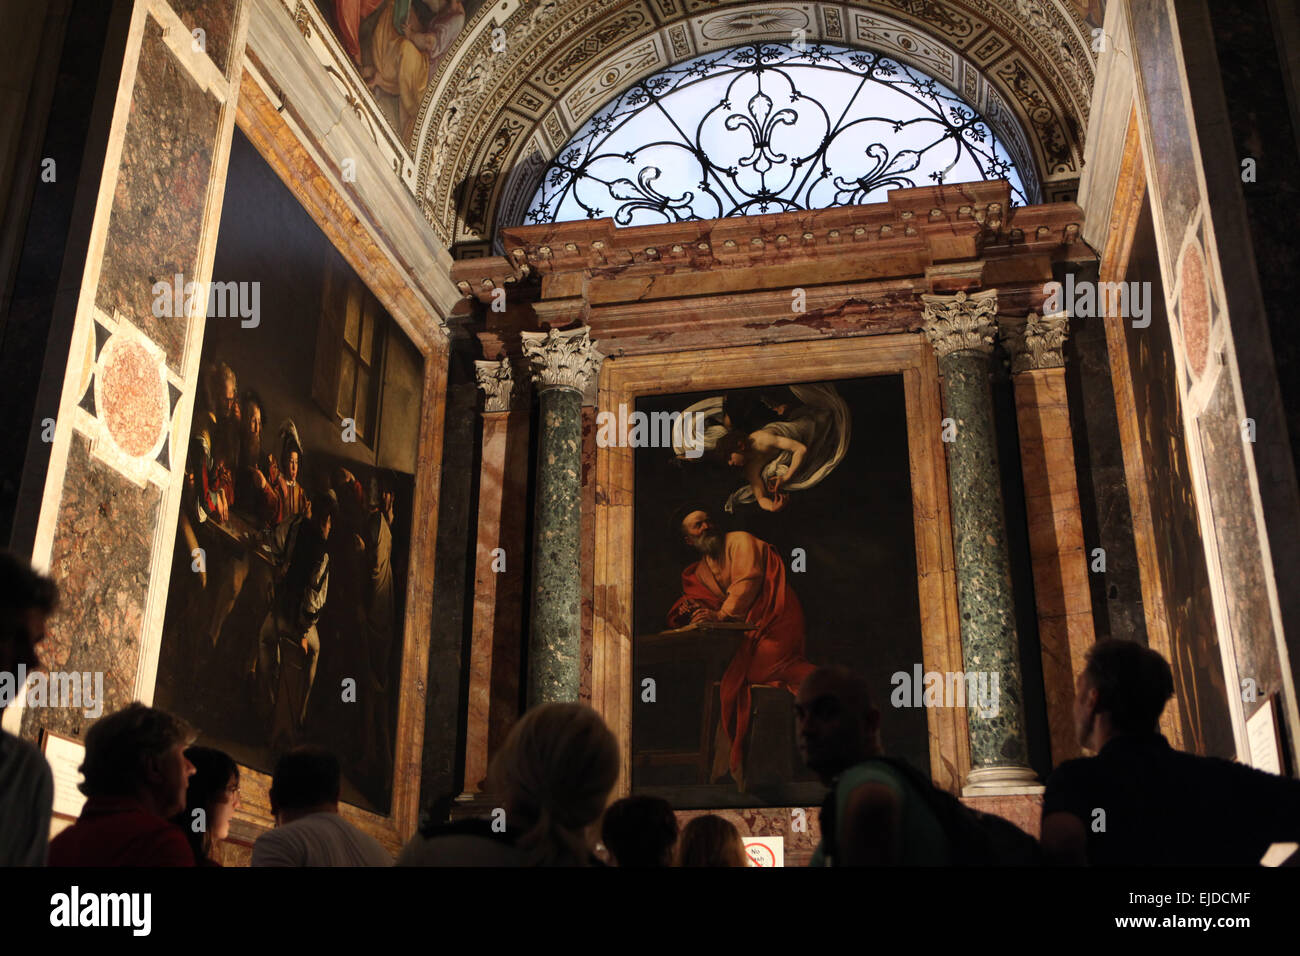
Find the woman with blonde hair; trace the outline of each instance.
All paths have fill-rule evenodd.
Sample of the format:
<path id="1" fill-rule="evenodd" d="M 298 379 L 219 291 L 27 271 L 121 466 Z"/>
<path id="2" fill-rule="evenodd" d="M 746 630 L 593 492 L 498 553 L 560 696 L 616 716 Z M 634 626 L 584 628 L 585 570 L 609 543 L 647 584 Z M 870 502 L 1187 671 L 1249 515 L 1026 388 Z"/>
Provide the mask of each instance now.
<path id="1" fill-rule="evenodd" d="M 595 710 L 577 703 L 551 703 L 534 708 L 520 719 L 491 763 L 487 790 L 502 802 L 491 818 L 424 827 L 400 855 L 398 866 L 577 866 L 599 864 L 590 848 L 587 831 L 601 816 L 618 775 L 619 757 L 617 741 Z"/>
<path id="2" fill-rule="evenodd" d="M 709 814 L 692 819 L 683 830 L 679 850 L 679 865 L 683 867 L 744 867 L 749 865 L 741 834 L 731 822 L 720 816 Z"/>

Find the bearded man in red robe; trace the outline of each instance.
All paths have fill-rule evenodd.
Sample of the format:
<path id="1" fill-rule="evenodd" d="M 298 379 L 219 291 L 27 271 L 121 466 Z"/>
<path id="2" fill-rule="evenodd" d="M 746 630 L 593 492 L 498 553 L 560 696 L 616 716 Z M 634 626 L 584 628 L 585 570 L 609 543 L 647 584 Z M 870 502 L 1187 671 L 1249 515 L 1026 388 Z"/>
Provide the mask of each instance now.
<path id="1" fill-rule="evenodd" d="M 751 711 L 751 684 L 783 687 L 794 696 L 805 678 L 816 668 L 804 658 L 805 624 L 800 602 L 787 582 L 784 561 L 771 545 L 744 531 L 721 533 L 706 511 L 696 509 L 685 516 L 681 528 L 686 542 L 701 554 L 700 560 L 687 567 L 682 573 L 682 596 L 668 613 L 669 624 L 674 627 L 692 623 L 707 627 L 709 622 L 745 622 L 752 625 L 723 676 L 720 685 L 721 725 L 728 751 L 728 764 L 732 776 L 743 790 L 743 757 Z M 714 779 L 721 775 L 719 761 L 715 761 Z"/>

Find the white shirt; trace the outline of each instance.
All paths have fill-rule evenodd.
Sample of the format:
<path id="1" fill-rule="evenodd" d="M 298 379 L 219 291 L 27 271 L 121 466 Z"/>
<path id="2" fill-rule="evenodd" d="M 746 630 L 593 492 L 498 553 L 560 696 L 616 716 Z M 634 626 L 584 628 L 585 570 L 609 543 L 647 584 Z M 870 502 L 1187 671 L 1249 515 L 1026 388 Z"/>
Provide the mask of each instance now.
<path id="1" fill-rule="evenodd" d="M 393 866 L 392 855 L 373 838 L 332 812 L 316 812 L 264 834 L 254 842 L 250 865 L 254 867 L 304 867 Z"/>

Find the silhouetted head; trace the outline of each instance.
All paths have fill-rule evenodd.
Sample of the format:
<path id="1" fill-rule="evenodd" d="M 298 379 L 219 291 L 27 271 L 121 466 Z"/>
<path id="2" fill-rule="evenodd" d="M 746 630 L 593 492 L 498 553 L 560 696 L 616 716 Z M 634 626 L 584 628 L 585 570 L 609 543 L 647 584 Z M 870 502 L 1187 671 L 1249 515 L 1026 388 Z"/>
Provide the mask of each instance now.
<path id="1" fill-rule="evenodd" d="M 85 736 L 85 757 L 80 769 L 84 778 L 78 788 L 89 797 L 134 797 L 159 816 L 172 818 L 185 807 L 188 778 L 196 771 L 183 752 L 195 737 L 195 731 L 187 722 L 165 711 L 134 702 L 121 710 L 96 720 Z"/>
<path id="2" fill-rule="evenodd" d="M 269 795 L 272 811 L 282 824 L 308 813 L 336 811 L 341 789 L 341 770 L 338 758 L 330 751 L 316 747 L 299 747 L 282 756 L 276 763 Z"/>
<path id="3" fill-rule="evenodd" d="M 674 847 L 678 836 L 678 822 L 670 804 L 662 798 L 647 796 L 633 796 L 618 800 L 605 811 L 601 831 L 602 840 L 619 867 L 671 867 Z"/>
<path id="4" fill-rule="evenodd" d="M 185 758 L 195 767 L 195 774 L 189 779 L 185 810 L 174 820 L 185 832 L 198 864 L 212 858 L 214 846 L 228 837 L 230 822 L 234 811 L 239 805 L 239 788 L 240 778 L 238 765 L 227 753 L 213 748 L 193 746 L 185 750 Z"/>
<path id="5" fill-rule="evenodd" d="M 853 671 L 839 666 L 819 668 L 801 683 L 795 704 L 797 743 L 805 763 L 827 783 L 847 768 L 871 756 L 882 752 L 879 736 L 880 712 L 872 703 L 865 679 Z"/>
<path id="6" fill-rule="evenodd" d="M 679 865 L 683 867 L 744 867 L 749 865 L 741 834 L 731 822 L 720 816 L 709 814 L 691 819 L 682 831 L 679 855 Z"/>
<path id="7" fill-rule="evenodd" d="M 1105 639 L 1095 643 L 1088 652 L 1086 665 L 1077 682 L 1074 709 L 1075 723 L 1079 744 L 1098 751 L 1110 737 L 1129 734 L 1146 734 L 1158 732 L 1159 717 L 1174 692 L 1172 673 L 1168 664 L 1160 654 L 1134 641 Z"/>
<path id="8" fill-rule="evenodd" d="M 28 562 L 7 551 L 0 551 L 0 672 L 16 674 L 19 664 L 31 670 L 40 666 L 38 646 L 46 635 L 46 619 L 57 608 L 59 597 L 58 589 L 52 579 L 35 571 Z M 0 711 L 9 701 L 0 698 Z"/>
<path id="9" fill-rule="evenodd" d="M 519 834 L 516 843 L 530 865 L 582 865 L 589 861 L 585 830 L 602 814 L 619 772 L 619 750 L 615 737 L 594 709 L 577 703 L 549 703 L 530 710 L 517 722 L 493 761 L 489 774 L 489 790 L 504 799 L 508 829 Z"/>

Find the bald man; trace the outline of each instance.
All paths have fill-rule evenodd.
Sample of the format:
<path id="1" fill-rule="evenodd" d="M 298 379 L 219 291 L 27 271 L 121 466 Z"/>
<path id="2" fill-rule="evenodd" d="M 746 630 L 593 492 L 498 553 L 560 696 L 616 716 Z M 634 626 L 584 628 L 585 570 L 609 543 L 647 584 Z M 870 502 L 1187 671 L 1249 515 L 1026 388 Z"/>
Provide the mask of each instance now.
<path id="1" fill-rule="evenodd" d="M 821 812 L 822 838 L 810 862 L 810 866 L 947 865 L 953 862 L 949 840 L 914 781 L 886 760 L 879 732 L 881 712 L 873 706 L 864 679 L 843 667 L 817 668 L 802 684 L 795 702 L 798 746 L 805 762 L 830 789 Z"/>
<path id="2" fill-rule="evenodd" d="M 785 564 L 773 546 L 746 532 L 722 533 L 705 510 L 695 510 L 686 515 L 680 528 L 685 541 L 702 556 L 682 573 L 682 595 L 667 615 L 670 626 L 716 622 L 745 622 L 754 626 L 736 652 L 720 682 L 721 731 L 713 778 L 720 777 L 727 765 L 741 790 L 744 785 L 743 755 L 751 708 L 751 684 L 784 687 L 795 695 L 802 681 L 815 667 L 804 658 L 805 627 L 801 604 L 786 580 Z"/>

